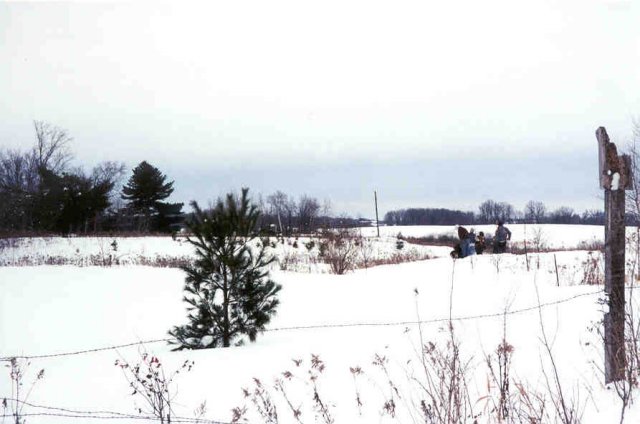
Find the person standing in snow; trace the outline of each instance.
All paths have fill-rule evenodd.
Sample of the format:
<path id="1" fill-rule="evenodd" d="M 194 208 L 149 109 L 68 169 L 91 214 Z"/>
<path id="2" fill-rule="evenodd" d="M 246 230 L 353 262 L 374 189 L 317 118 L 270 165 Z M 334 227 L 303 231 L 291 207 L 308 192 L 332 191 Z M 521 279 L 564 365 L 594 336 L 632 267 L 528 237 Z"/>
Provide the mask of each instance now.
<path id="1" fill-rule="evenodd" d="M 494 239 L 494 249 L 493 253 L 500 254 L 506 252 L 507 245 L 507 241 L 511 240 L 511 233 L 509 229 L 505 227 L 503 221 L 498 221 Z"/>

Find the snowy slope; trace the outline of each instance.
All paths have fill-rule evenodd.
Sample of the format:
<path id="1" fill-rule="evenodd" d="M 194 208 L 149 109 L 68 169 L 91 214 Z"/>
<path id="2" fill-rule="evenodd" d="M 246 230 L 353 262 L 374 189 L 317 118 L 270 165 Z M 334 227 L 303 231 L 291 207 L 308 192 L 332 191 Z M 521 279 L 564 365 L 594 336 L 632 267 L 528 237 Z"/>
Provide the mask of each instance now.
<path id="1" fill-rule="evenodd" d="M 549 368 L 541 345 L 537 290 L 542 304 L 542 320 L 553 343 L 553 351 L 564 387 L 572 398 L 579 390 L 583 422 L 617 422 L 616 394 L 601 385 L 602 377 L 592 363 L 601 364 L 601 341 L 589 328 L 601 318 L 601 286 L 580 285 L 589 256 L 586 252 L 557 252 L 558 279 L 552 253 L 532 257 L 531 270 L 527 271 L 524 256 L 482 256 L 455 261 L 446 258 L 365 269 L 341 276 L 325 274 L 273 271 L 273 278 L 283 286 L 278 315 L 256 343 L 241 347 L 189 352 L 171 352 L 165 343 L 149 343 L 143 348 L 159 357 L 168 371 L 177 367 L 187 359 L 196 361 L 192 371 L 176 378 L 175 414 L 193 418 L 193 411 L 206 399 L 206 418 L 229 422 L 232 408 L 244 404 L 241 387 L 250 387 L 255 376 L 270 388 L 286 369 L 301 378 L 290 381 L 290 400 L 301 407 L 304 422 L 323 422 L 315 419 L 307 372 L 312 354 L 318 354 L 327 367 L 318 380 L 319 389 L 337 423 L 411 422 L 412 403 L 420 393 L 410 375 L 421 376 L 416 348 L 419 344 L 417 320 L 439 320 L 422 326 L 423 342 L 444 343 L 448 339 L 446 317 L 477 317 L 454 321 L 455 336 L 461 341 L 461 354 L 470 364 L 468 376 L 475 413 L 483 413 L 489 392 L 484 355 L 493 352 L 501 340 L 503 329 L 502 311 L 511 311 L 506 322 L 507 341 L 514 346 L 512 375 L 532 390 L 545 391 L 541 363 Z M 106 268 L 61 266 L 0 267 L 0 356 L 51 354 L 163 338 L 170 327 L 184 322 L 185 314 L 181 299 L 184 274 L 179 270 L 132 266 Z M 26 380 L 31 381 L 39 369 L 45 368 L 45 375 L 28 398 L 31 403 L 77 410 L 102 410 L 135 413 L 137 403 L 114 360 L 123 359 L 133 362 L 139 357 L 137 346 L 119 349 L 31 360 Z M 382 406 L 389 396 L 388 376 L 372 362 L 375 354 L 388 358 L 388 371 L 398 390 L 396 419 L 382 413 Z M 271 388 L 281 422 L 295 422 L 282 396 Z M 360 366 L 364 372 L 358 383 L 364 405 L 360 415 L 355 400 L 354 378 L 348 368 Z M 8 371 L 0 379 L 0 397 L 11 395 Z M 59 417 L 31 416 L 29 423 L 61 422 Z M 628 414 L 627 423 L 640 419 L 640 410 L 636 407 Z M 249 422 L 256 422 L 255 409 L 248 405 Z M 24 411 L 43 412 L 40 408 L 29 406 Z M 296 367 L 292 359 L 304 359 L 302 366 Z M 289 329 L 302 326 L 319 326 L 323 328 Z M 480 422 L 486 422 L 486 415 L 480 415 Z M 121 419 L 117 422 L 137 422 Z"/>

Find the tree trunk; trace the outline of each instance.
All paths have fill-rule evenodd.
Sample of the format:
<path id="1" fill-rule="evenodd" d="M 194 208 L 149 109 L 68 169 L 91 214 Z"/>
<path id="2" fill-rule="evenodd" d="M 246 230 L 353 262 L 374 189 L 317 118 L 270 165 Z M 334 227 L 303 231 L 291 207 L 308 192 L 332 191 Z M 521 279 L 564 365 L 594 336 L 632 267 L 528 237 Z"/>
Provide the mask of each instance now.
<path id="1" fill-rule="evenodd" d="M 223 276 L 224 274 L 223 297 L 223 330 L 222 328 L 223 347 L 230 347 L 230 329 L 229 306 L 229 289 L 228 274 L 225 266 Z"/>

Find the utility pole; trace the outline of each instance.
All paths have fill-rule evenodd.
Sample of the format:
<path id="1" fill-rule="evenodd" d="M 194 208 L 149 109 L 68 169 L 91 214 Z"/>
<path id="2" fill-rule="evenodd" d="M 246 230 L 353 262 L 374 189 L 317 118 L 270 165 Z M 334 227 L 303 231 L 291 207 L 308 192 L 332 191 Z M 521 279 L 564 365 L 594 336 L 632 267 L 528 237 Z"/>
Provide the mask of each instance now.
<path id="1" fill-rule="evenodd" d="M 377 235 L 378 239 L 380 237 L 379 226 L 378 210 L 377 197 L 377 191 L 374 191 L 375 210 L 376 214 L 376 221 Z"/>
<path id="2" fill-rule="evenodd" d="M 596 132 L 599 152 L 599 172 L 600 188 L 604 189 L 605 195 L 605 291 L 607 311 L 604 316 L 605 384 L 615 381 L 623 380 L 625 376 L 626 355 L 625 350 L 625 245 L 625 190 L 632 189 L 631 161 L 628 155 L 618 155 L 615 144 L 611 143 L 604 127 L 599 127 Z"/>

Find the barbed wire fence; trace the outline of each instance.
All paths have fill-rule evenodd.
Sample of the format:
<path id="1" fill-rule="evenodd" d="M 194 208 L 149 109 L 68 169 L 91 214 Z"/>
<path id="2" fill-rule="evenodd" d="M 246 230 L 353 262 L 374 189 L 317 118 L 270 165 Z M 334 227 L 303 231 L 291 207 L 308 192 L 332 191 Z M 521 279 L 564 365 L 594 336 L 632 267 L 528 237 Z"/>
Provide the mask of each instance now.
<path id="1" fill-rule="evenodd" d="M 510 310 L 503 310 L 499 312 L 453 317 L 445 317 L 422 320 L 378 322 L 331 323 L 323 324 L 278 327 L 266 329 L 265 333 L 276 332 L 355 328 L 364 327 L 384 327 L 434 324 L 452 321 L 460 322 L 504 317 L 538 310 L 571 302 L 581 298 L 599 295 L 604 293 L 604 289 L 597 290 L 578 294 L 558 300 L 541 303 L 532 306 Z M 30 403 L 19 399 L 4 397 L 3 402 L 5 410 L 0 416 L 3 423 L 5 418 L 16 419 L 16 414 L 6 414 L 6 407 L 7 402 L 15 402 L 40 411 L 20 413 L 20 417 L 42 417 L 95 420 L 162 421 L 159 417 L 151 415 L 136 415 L 112 411 L 96 410 L 78 410 Z M 24 360 L 37 360 L 82 355 L 131 347 L 175 341 L 175 338 L 157 338 L 159 339 L 142 340 L 123 344 L 106 346 L 73 351 L 35 355 L 20 355 L 0 357 L 0 363 L 19 359 Z M 210 419 L 172 416 L 171 423 L 231 424 L 230 422 Z M 601 304 L 605 301 L 600 297 L 597 302 Z"/>
<path id="2" fill-rule="evenodd" d="M 445 317 L 423 320 L 398 321 L 386 322 L 370 322 L 336 323 L 269 328 L 264 330 L 265 333 L 274 332 L 297 331 L 325 329 L 369 327 L 381 327 L 398 326 L 421 325 L 438 323 L 452 321 L 465 321 L 482 319 L 495 318 L 519 314 L 566 303 L 580 298 L 604 293 L 603 288 L 596 291 L 574 295 L 563 299 L 543 303 L 524 308 L 497 312 L 465 316 L 453 317 Z M 0 357 L 0 362 L 15 359 L 43 359 L 79 355 L 143 345 L 154 344 L 164 342 L 166 343 L 177 340 L 173 338 L 161 338 L 157 339 L 143 340 L 122 344 L 66 352 L 36 355 L 19 355 Z"/>

